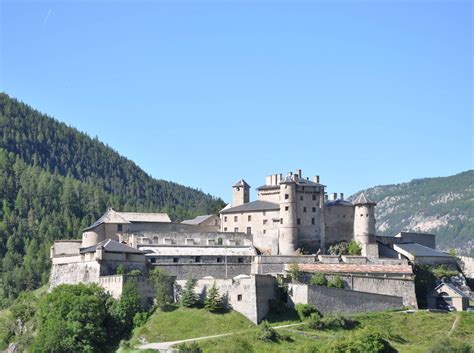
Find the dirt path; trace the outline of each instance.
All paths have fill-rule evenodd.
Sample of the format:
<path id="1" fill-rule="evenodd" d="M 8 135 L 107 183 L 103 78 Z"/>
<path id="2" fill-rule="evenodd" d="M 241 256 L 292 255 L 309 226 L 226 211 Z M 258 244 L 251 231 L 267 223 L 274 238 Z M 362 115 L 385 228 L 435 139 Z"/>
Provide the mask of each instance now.
<path id="1" fill-rule="evenodd" d="M 206 336 L 182 340 L 175 341 L 163 342 L 150 343 L 139 346 L 138 349 L 142 350 L 147 349 L 154 349 L 158 350 L 165 351 L 169 350 L 172 346 L 179 344 L 208 339 L 218 338 L 232 335 L 247 332 L 249 331 L 239 331 L 241 332 L 236 332 L 216 335 Z M 277 326 L 273 326 L 272 329 L 277 329 L 296 326 L 302 325 L 304 323 L 295 323 L 297 324 L 292 324 Z"/>
<path id="2" fill-rule="evenodd" d="M 456 318 L 448 334 L 448 337 L 451 336 L 451 335 L 457 328 L 459 324 L 460 319 L 460 315 L 456 315 Z"/>

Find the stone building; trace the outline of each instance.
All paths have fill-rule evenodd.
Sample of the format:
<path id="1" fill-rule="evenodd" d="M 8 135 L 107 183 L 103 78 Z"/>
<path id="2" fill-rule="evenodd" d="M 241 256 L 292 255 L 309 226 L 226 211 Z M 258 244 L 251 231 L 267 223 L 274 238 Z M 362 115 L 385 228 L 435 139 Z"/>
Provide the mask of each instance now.
<path id="1" fill-rule="evenodd" d="M 469 296 L 467 295 L 458 288 L 450 283 L 441 283 L 434 289 L 429 293 L 427 297 L 428 303 L 428 308 L 432 309 L 451 310 L 461 311 L 466 310 L 469 306 Z"/>
<path id="2" fill-rule="evenodd" d="M 346 201 L 341 193 L 339 200 L 336 193 L 333 200 L 329 201 L 325 196 L 325 185 L 321 184 L 318 176 L 314 176 L 312 180 L 303 177 L 301 168 L 294 173 L 289 173 L 285 176 L 278 174 L 267 176 L 265 185 L 257 188 L 258 200 L 250 202 L 249 195 L 250 186 L 242 179 L 233 185 L 233 201 L 221 211 L 221 231 L 226 232 L 245 232 L 253 235 L 254 245 L 263 253 L 269 254 L 292 255 L 298 250 L 315 254 L 318 250 L 324 252 L 329 245 L 341 241 L 350 241 L 354 239 L 361 243 L 363 255 L 377 257 L 377 247 L 375 243 L 375 203 L 369 200 L 363 193 L 353 202 Z"/>
<path id="3" fill-rule="evenodd" d="M 180 223 L 184 224 L 202 226 L 215 227 L 215 231 L 219 231 L 220 229 L 220 217 L 216 215 L 205 215 L 201 216 L 198 216 L 193 219 L 181 221 L 183 222 Z"/>

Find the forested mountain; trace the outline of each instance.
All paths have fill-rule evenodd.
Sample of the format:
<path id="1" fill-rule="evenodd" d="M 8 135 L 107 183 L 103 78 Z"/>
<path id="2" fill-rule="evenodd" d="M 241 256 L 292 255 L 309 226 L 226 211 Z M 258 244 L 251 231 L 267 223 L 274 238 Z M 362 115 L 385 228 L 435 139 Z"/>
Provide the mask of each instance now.
<path id="1" fill-rule="evenodd" d="M 223 201 L 197 190 L 166 181 L 153 179 L 136 165 L 99 141 L 38 112 L 26 105 L 0 93 L 0 273 L 0 307 L 24 290 L 36 288 L 47 281 L 50 264 L 49 249 L 54 240 L 80 237 L 81 229 L 91 224 L 109 207 L 125 211 L 161 211 L 169 213 L 171 218 L 175 220 L 211 213 L 223 207 Z"/>
<path id="2" fill-rule="evenodd" d="M 393 235 L 401 231 L 412 231 L 427 232 L 436 234 L 437 247 L 443 250 L 453 248 L 462 254 L 474 255 L 474 169 L 453 176 L 445 177 L 417 179 L 402 184 L 378 186 L 363 191 L 371 199 L 377 202 L 376 212 L 377 226 L 377 233 L 384 235 Z"/>

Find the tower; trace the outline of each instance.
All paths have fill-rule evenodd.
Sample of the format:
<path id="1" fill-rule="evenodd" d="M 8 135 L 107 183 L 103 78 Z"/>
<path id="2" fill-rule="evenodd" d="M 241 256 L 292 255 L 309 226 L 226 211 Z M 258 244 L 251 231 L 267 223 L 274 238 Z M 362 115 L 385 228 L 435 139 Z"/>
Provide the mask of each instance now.
<path id="1" fill-rule="evenodd" d="M 298 231 L 296 219 L 296 185 L 293 177 L 290 173 L 280 181 L 280 213 L 279 240 L 279 255 L 293 255 L 297 249 L 298 243 Z"/>
<path id="2" fill-rule="evenodd" d="M 237 206 L 249 202 L 249 192 L 250 186 L 241 178 L 238 182 L 233 185 L 233 190 L 232 207 Z"/>
<path id="3" fill-rule="evenodd" d="M 375 209 L 376 203 L 371 201 L 366 197 L 364 193 L 361 193 L 357 199 L 353 202 L 354 206 L 354 239 L 360 243 L 362 248 L 362 256 L 369 256 L 369 244 L 375 243 Z"/>

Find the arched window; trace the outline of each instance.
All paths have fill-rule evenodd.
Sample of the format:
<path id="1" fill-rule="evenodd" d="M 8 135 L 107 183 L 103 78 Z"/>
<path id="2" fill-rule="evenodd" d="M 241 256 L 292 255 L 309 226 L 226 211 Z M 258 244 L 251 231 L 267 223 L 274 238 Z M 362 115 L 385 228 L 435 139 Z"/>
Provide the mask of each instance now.
<path id="1" fill-rule="evenodd" d="M 158 244 L 159 239 L 158 236 L 154 236 L 153 239 L 153 244 Z"/>

